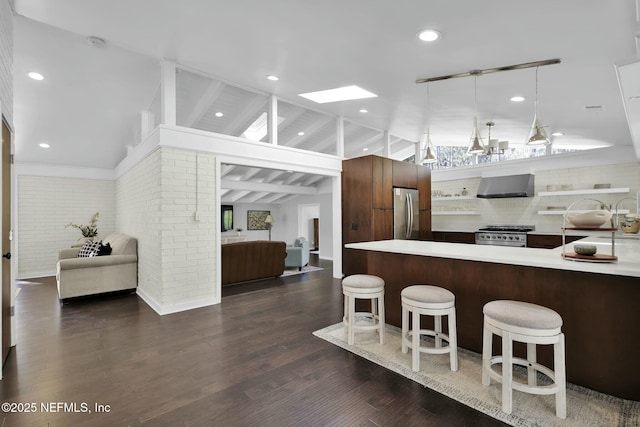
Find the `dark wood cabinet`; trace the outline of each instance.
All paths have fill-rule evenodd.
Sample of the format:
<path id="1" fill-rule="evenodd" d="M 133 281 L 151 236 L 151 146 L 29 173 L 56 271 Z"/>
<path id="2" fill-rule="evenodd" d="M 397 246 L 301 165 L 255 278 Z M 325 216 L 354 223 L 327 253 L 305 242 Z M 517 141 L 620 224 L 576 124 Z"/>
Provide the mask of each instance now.
<path id="1" fill-rule="evenodd" d="M 373 208 L 382 209 L 391 209 L 393 208 L 392 175 L 392 170 L 393 164 L 391 159 L 374 156 L 372 159 L 372 180 L 373 202 Z"/>
<path id="2" fill-rule="evenodd" d="M 459 243 L 475 244 L 475 232 L 461 232 L 445 231 L 447 232 L 439 231 L 432 231 L 432 240 L 440 242 Z"/>
<path id="3" fill-rule="evenodd" d="M 418 187 L 417 168 L 418 166 L 412 163 L 404 162 L 393 161 L 393 174 L 392 183 L 394 187 L 400 187 L 417 189 Z"/>
<path id="4" fill-rule="evenodd" d="M 393 239 L 393 209 L 375 209 L 375 207 L 372 211 L 373 219 L 373 238 L 370 240 L 386 240 Z"/>
<path id="5" fill-rule="evenodd" d="M 527 236 L 527 247 L 536 248 L 545 248 L 550 249 L 562 246 L 562 235 L 553 235 L 533 234 L 529 233 Z M 566 236 L 565 240 L 567 244 L 583 238 L 587 236 L 585 236 L 570 235 L 572 236 Z"/>
<path id="6" fill-rule="evenodd" d="M 368 241 L 393 239 L 393 187 L 413 188 L 419 190 L 419 211 L 420 223 L 419 238 L 423 240 L 431 240 L 431 180 L 430 169 L 414 164 L 371 155 L 343 161 L 342 186 L 342 218 L 343 244 Z M 347 274 L 366 273 L 366 264 L 359 256 L 359 251 L 351 251 L 343 248 L 343 272 Z"/>

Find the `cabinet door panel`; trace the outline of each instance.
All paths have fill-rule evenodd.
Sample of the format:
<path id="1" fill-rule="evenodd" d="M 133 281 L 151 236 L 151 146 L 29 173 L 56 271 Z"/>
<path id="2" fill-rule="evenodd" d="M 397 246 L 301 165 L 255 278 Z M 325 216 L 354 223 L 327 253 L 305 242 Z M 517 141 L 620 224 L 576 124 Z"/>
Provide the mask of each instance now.
<path id="1" fill-rule="evenodd" d="M 375 156 L 373 156 L 373 175 L 372 179 L 373 191 L 373 207 L 381 209 L 390 209 L 393 207 L 392 180 L 392 166 L 393 162 L 391 159 Z"/>
<path id="2" fill-rule="evenodd" d="M 419 196 L 419 210 L 431 210 L 431 171 L 429 168 L 422 166 L 417 166 L 417 173 Z"/>
<path id="3" fill-rule="evenodd" d="M 393 209 L 373 209 L 373 240 L 386 240 L 393 239 Z"/>
<path id="4" fill-rule="evenodd" d="M 419 240 L 431 240 L 433 239 L 431 223 L 431 210 L 420 210 L 419 215 L 420 226 L 419 233 Z"/>
<path id="5" fill-rule="evenodd" d="M 372 239 L 371 228 L 372 187 L 371 179 L 372 173 L 371 158 L 360 158 L 343 161 L 342 188 L 342 219 L 343 241 L 345 243 L 368 241 Z"/>
<path id="6" fill-rule="evenodd" d="M 417 174 L 416 165 L 412 163 L 397 161 L 393 161 L 393 187 L 400 187 L 417 189 Z"/>

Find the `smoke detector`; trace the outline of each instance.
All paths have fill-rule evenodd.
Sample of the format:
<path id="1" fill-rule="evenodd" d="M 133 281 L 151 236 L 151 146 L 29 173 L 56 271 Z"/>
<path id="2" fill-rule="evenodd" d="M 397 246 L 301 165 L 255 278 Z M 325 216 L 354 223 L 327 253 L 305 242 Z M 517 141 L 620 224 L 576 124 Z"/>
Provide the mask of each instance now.
<path id="1" fill-rule="evenodd" d="M 91 46 L 98 48 L 102 48 L 106 45 L 104 39 L 98 38 L 100 37 L 91 36 L 87 38 L 87 43 Z"/>

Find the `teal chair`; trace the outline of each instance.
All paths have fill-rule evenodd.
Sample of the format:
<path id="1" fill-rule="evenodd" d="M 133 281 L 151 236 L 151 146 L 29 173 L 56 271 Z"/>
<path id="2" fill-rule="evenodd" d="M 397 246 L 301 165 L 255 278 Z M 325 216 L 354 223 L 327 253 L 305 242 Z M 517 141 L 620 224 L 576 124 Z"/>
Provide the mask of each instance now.
<path id="1" fill-rule="evenodd" d="M 300 237 L 295 240 L 293 246 L 286 246 L 287 255 L 285 259 L 285 268 L 296 267 L 300 270 L 309 263 L 309 244 L 305 237 Z"/>

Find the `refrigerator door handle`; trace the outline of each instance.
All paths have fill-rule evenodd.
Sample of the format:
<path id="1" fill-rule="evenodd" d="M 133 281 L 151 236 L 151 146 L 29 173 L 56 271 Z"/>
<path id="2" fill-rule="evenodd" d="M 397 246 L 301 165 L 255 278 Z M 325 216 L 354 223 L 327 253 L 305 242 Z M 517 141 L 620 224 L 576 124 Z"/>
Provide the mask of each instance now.
<path id="1" fill-rule="evenodd" d="M 413 222 L 413 212 L 412 198 L 410 193 L 407 193 L 406 198 L 407 210 L 406 208 L 407 220 L 406 222 L 407 226 L 406 235 L 406 239 L 410 239 L 413 226 L 412 222 Z"/>

